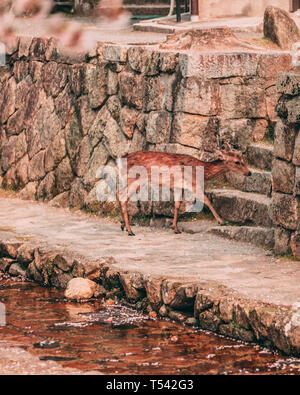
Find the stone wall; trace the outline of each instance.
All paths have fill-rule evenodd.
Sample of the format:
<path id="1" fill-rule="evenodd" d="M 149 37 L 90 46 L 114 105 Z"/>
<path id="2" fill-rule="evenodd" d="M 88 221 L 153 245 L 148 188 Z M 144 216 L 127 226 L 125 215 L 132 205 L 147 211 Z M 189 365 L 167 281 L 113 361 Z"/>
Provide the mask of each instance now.
<path id="1" fill-rule="evenodd" d="M 29 38 L 20 38 L 17 48 L 10 49 L 7 58 L 7 66 L 0 68 L 0 185 L 18 190 L 21 198 L 49 201 L 55 205 L 101 210 L 95 194 L 94 181 L 98 167 L 107 163 L 114 164 L 116 158 L 130 152 L 142 149 L 186 153 L 205 159 L 211 158 L 215 149 L 225 140 L 244 152 L 253 141 L 261 141 L 276 123 L 275 107 L 279 96 L 276 92 L 276 73 L 291 69 L 291 55 L 284 52 L 252 53 L 192 53 L 161 50 L 154 46 L 99 45 L 97 50 L 76 60 L 58 52 L 53 39 Z M 167 214 L 171 212 L 158 208 L 157 212 Z M 290 192 L 290 185 L 286 185 L 285 192 Z M 148 207 L 148 214 L 153 209 Z"/>
<path id="2" fill-rule="evenodd" d="M 274 154 L 275 156 L 272 173 L 273 185 L 272 208 L 273 220 L 277 227 L 275 231 L 275 251 L 278 253 L 286 253 L 291 249 L 295 257 L 300 258 L 300 228 L 299 213 L 300 201 L 299 197 L 300 193 L 300 136 L 299 132 L 300 126 L 300 75 L 296 74 L 283 72 L 279 74 L 277 84 L 277 91 L 282 94 L 276 108 L 280 118 L 275 129 Z"/>

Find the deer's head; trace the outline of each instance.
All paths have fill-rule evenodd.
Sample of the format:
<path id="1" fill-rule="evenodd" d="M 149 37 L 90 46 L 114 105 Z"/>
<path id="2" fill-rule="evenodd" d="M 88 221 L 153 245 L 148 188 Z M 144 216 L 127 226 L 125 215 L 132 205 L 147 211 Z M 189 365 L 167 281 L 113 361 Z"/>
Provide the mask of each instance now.
<path id="1" fill-rule="evenodd" d="M 228 143 L 225 143 L 225 151 L 220 151 L 218 152 L 218 156 L 217 158 L 223 162 L 228 170 L 246 176 L 251 176 L 251 172 L 247 166 L 245 162 L 244 158 L 242 154 L 236 151 L 232 151 L 232 150 Z"/>

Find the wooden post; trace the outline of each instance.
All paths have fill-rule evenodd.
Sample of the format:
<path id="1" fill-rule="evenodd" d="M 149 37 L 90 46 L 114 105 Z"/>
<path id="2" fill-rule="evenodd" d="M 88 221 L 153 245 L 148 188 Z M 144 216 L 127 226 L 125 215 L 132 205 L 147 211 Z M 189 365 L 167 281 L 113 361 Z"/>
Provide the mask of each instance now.
<path id="1" fill-rule="evenodd" d="M 185 12 L 186 14 L 189 10 L 189 0 L 185 0 Z"/>
<path id="2" fill-rule="evenodd" d="M 171 17 L 173 15 L 175 4 L 175 0 L 171 0 L 170 4 L 170 8 L 169 12 L 168 17 Z"/>
<path id="3" fill-rule="evenodd" d="M 181 22 L 181 3 L 180 5 L 181 1 L 180 0 L 176 0 L 176 20 L 177 22 Z"/>
<path id="4" fill-rule="evenodd" d="M 290 0 L 290 12 L 294 12 L 298 10 L 300 7 L 300 1 L 298 0 Z"/>
<path id="5" fill-rule="evenodd" d="M 198 0 L 191 0 L 191 21 L 198 21 L 199 19 L 199 5 Z"/>

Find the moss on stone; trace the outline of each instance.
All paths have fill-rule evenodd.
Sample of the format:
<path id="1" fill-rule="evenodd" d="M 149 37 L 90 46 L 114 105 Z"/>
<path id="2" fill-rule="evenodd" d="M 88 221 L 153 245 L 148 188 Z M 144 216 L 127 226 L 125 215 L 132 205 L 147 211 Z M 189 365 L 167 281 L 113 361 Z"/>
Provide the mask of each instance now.
<path id="1" fill-rule="evenodd" d="M 88 214 L 96 214 L 101 217 L 109 218 L 111 220 L 115 222 L 121 221 L 121 214 L 119 206 L 116 202 L 95 202 L 91 204 L 90 203 L 88 207 L 86 206 L 83 207 L 83 211 Z"/>
<path id="2" fill-rule="evenodd" d="M 43 267 L 43 272 L 45 272 L 47 274 L 48 278 L 51 277 L 54 272 L 54 263 L 55 255 L 49 257 L 46 261 Z"/>
<path id="3" fill-rule="evenodd" d="M 235 311 L 232 311 L 232 320 L 229 324 L 229 325 L 231 328 L 236 330 L 239 331 L 243 329 L 238 323 L 236 318 L 236 314 Z"/>
<path id="4" fill-rule="evenodd" d="M 299 261 L 300 259 L 294 256 L 290 248 L 291 247 L 289 247 L 287 252 L 284 254 L 278 256 L 279 259 L 284 262 L 297 261 Z"/>
<path id="5" fill-rule="evenodd" d="M 7 198 L 16 197 L 17 195 L 16 190 L 11 188 L 1 188 L 0 186 L 0 198 Z"/>

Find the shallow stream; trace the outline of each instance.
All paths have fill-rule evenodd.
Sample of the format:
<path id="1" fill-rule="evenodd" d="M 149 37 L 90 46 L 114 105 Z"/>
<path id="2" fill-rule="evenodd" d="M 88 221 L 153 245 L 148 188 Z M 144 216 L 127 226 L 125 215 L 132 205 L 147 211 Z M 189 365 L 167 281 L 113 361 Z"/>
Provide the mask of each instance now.
<path id="1" fill-rule="evenodd" d="M 121 304 L 107 306 L 100 300 L 83 303 L 70 302 L 65 299 L 62 291 L 41 287 L 33 283 L 17 281 L 4 277 L 0 281 L 0 301 L 6 305 L 6 326 L 0 326 L 0 343 L 18 346 L 43 360 L 54 360 L 64 367 L 71 367 L 86 371 L 97 370 L 105 374 L 197 374 L 300 374 L 300 359 L 286 357 L 259 347 L 217 336 L 194 328 L 183 326 L 168 320 L 153 319 Z"/>

